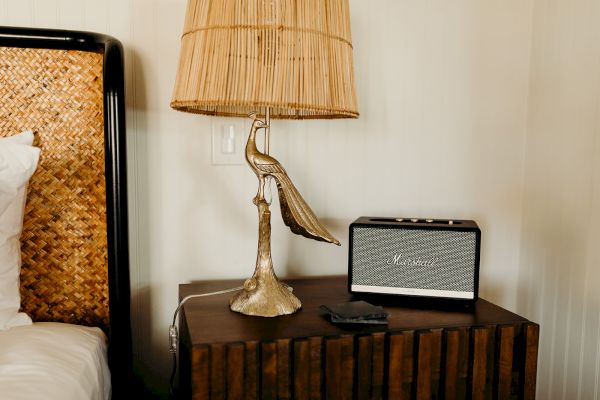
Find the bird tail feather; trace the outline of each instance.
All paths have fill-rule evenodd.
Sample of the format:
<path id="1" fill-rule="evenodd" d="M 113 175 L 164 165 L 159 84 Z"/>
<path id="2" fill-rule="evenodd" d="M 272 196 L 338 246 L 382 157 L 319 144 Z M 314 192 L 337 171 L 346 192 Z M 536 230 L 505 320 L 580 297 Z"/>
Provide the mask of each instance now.
<path id="1" fill-rule="evenodd" d="M 293 233 L 317 240 L 341 245 L 339 241 L 322 225 L 285 172 L 281 172 L 272 175 L 275 179 L 277 184 L 279 195 L 281 211 L 285 225 L 289 227 Z"/>

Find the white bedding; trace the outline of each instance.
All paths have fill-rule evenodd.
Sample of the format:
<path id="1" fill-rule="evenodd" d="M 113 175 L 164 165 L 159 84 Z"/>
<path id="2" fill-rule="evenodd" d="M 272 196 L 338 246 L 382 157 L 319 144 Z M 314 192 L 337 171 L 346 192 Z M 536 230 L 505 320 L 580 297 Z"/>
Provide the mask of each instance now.
<path id="1" fill-rule="evenodd" d="M 0 400 L 36 400 L 40 399 L 57 400 L 105 400 L 110 398 L 110 374 L 107 362 L 107 350 L 106 337 L 100 329 L 60 323 L 42 322 L 27 326 L 16 327 L 0 332 Z"/>

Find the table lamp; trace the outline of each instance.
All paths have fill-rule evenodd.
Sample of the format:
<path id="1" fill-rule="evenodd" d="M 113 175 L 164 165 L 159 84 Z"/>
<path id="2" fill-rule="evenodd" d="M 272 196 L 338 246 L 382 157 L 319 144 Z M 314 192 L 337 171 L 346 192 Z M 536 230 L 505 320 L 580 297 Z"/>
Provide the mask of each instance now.
<path id="1" fill-rule="evenodd" d="M 258 251 L 254 275 L 244 282 L 244 288 L 230 300 L 230 309 L 244 314 L 270 317 L 295 313 L 302 305 L 288 286 L 278 281 L 273 269 L 270 247 L 271 230 L 269 205 L 264 197 L 265 183 L 273 178 L 277 186 L 283 220 L 293 233 L 317 240 L 340 244 L 320 222 L 293 184 L 280 162 L 269 154 L 269 128 L 271 119 L 325 119 L 358 117 L 354 78 L 348 0 L 189 0 L 182 35 L 179 65 L 171 105 L 175 110 L 217 116 L 251 117 L 252 125 L 246 147 L 246 160 L 258 179 L 258 191 L 252 202 L 258 207 L 259 221 Z M 257 146 L 257 132 L 265 129 L 262 151 Z"/>

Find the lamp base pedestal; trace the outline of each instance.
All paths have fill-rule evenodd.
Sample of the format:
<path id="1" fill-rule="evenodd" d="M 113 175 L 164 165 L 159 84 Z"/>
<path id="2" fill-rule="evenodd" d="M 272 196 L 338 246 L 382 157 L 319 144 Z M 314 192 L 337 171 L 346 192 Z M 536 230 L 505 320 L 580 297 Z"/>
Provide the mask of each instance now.
<path id="1" fill-rule="evenodd" d="M 261 198 L 255 198 L 254 202 L 257 206 L 259 214 L 259 230 L 258 251 L 255 271 L 253 276 L 244 282 L 244 290 L 238 293 L 230 299 L 230 310 L 253 316 L 272 317 L 291 314 L 301 309 L 301 302 L 292 292 L 292 288 L 278 281 L 273 269 L 270 247 L 270 234 L 271 230 L 270 221 L 270 211 L 267 202 Z"/>
<path id="2" fill-rule="evenodd" d="M 301 308 L 301 302 L 292 292 L 292 288 L 278 281 L 276 275 L 269 277 L 262 277 L 258 279 L 255 277 L 248 279 L 244 285 L 244 290 L 238 293 L 230 299 L 230 310 L 248 315 L 267 317 L 274 317 L 284 315 L 293 314 Z"/>

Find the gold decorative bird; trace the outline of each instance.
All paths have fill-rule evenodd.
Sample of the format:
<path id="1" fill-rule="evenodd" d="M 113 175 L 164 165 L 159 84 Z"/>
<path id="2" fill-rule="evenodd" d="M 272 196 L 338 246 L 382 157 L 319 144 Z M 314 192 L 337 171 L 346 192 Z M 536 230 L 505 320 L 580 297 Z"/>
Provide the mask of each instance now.
<path id="1" fill-rule="evenodd" d="M 341 245 L 340 243 L 319 221 L 309 206 L 302 197 L 292 182 L 281 164 L 274 158 L 259 151 L 256 145 L 256 134 L 258 129 L 267 128 L 267 124 L 256 117 L 256 113 L 250 113 L 250 117 L 253 121 L 245 152 L 247 162 L 258 177 L 259 183 L 257 195 L 253 200 L 255 204 L 264 199 L 264 189 L 266 178 L 270 176 L 275 179 L 277 185 L 282 215 L 285 225 L 289 227 L 293 233 L 317 240 Z"/>

